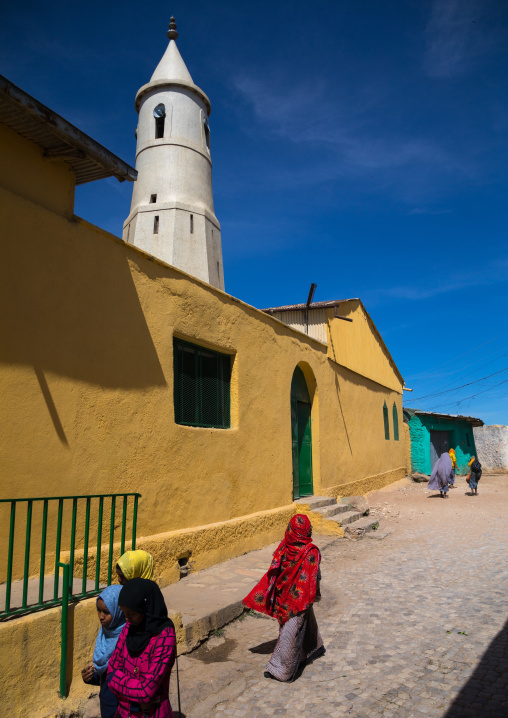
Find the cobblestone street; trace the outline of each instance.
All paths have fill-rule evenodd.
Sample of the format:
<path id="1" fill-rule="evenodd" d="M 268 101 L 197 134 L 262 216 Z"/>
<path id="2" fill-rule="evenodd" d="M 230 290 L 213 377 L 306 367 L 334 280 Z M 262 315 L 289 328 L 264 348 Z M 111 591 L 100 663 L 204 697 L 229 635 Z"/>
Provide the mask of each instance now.
<path id="1" fill-rule="evenodd" d="M 216 647 L 204 647 L 181 659 L 182 715 L 194 718 L 203 716 L 265 718 L 276 716 L 349 716 L 353 718 L 410 718 L 420 716 L 445 718 L 507 716 L 508 648 L 506 621 L 508 613 L 507 520 L 508 476 L 483 477 L 478 498 L 466 496 L 467 486 L 463 478 L 446 501 L 428 492 L 425 485 L 405 481 L 368 497 L 375 513 L 385 515 L 379 533 L 390 532 L 384 539 L 338 540 L 323 549 L 323 600 L 315 609 L 327 650 L 326 655 L 307 666 L 295 684 L 283 684 L 263 678 L 263 669 L 274 646 L 278 626 L 270 619 L 250 617 L 227 626 Z"/>

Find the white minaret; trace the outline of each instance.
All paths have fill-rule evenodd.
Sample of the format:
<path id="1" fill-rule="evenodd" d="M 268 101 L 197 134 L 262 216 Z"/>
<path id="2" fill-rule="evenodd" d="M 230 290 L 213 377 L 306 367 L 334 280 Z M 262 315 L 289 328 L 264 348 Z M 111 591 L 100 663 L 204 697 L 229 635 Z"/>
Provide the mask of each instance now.
<path id="1" fill-rule="evenodd" d="M 135 102 L 139 117 L 137 132 L 136 167 L 139 176 L 134 183 L 131 210 L 123 228 L 123 239 L 168 263 L 223 290 L 224 287 L 220 225 L 214 213 L 209 121 L 211 106 L 208 97 L 193 81 L 175 43 L 178 36 L 174 17 L 171 17 L 167 34 L 170 40 L 168 47 L 149 82 L 139 89 Z"/>

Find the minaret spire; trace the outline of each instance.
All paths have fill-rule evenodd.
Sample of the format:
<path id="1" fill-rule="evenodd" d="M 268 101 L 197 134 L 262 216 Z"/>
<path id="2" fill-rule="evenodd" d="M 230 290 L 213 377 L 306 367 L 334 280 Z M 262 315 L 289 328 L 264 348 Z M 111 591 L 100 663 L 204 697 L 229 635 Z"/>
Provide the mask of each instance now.
<path id="1" fill-rule="evenodd" d="M 172 15 L 167 33 L 169 44 L 149 82 L 137 91 L 135 104 L 139 117 L 137 135 L 136 166 L 138 177 L 134 183 L 131 210 L 124 224 L 123 239 L 168 263 L 219 288 L 224 289 L 220 225 L 214 213 L 209 116 L 212 109 L 208 97 L 194 82 L 180 54 L 175 41 L 178 36 L 176 21 Z"/>
<path id="2" fill-rule="evenodd" d="M 176 40 L 178 37 L 177 27 L 176 23 L 175 18 L 174 16 L 171 16 L 169 26 L 169 28 L 167 32 L 167 37 L 171 40 Z"/>

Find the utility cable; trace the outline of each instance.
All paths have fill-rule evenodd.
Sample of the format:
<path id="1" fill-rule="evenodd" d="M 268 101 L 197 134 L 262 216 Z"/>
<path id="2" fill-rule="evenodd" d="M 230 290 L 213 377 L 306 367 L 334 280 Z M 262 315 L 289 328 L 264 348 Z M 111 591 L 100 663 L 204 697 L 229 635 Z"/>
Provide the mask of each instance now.
<path id="1" fill-rule="evenodd" d="M 432 371 L 437 368 L 439 368 L 457 360 L 472 353 L 485 346 L 504 334 L 508 333 L 508 330 L 505 330 L 486 342 L 482 344 L 477 346 L 469 351 L 457 356 L 455 356 L 451 359 L 446 361 L 425 371 Z M 422 374 L 424 374 L 427 372 L 421 372 L 414 375 L 410 375 L 407 379 L 409 380 L 413 380 Z"/>
<path id="2" fill-rule="evenodd" d="M 508 383 L 508 379 L 498 383 L 473 395 L 449 403 L 437 405 L 431 409 L 431 411 L 437 408 L 455 405 L 459 406 L 463 402 L 469 400 L 467 399 L 472 399 L 493 389 L 503 384 Z"/>
<path id="3" fill-rule="evenodd" d="M 508 367 L 507 367 L 484 377 L 454 388 L 434 393 L 420 397 L 414 399 L 414 401 L 441 395 L 447 393 L 461 389 L 465 387 L 479 382 L 489 378 L 503 372 L 508 371 Z"/>

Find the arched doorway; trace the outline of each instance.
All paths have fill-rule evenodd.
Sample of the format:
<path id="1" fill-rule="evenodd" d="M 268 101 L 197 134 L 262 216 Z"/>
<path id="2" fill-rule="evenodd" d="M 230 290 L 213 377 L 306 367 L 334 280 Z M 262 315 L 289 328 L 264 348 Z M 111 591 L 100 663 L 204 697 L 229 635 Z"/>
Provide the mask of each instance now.
<path id="1" fill-rule="evenodd" d="M 293 499 L 313 495 L 312 445 L 312 429 L 311 414 L 312 404 L 306 380 L 302 370 L 297 366 L 294 372 L 291 385 L 291 419 L 292 441 L 293 487 Z"/>

